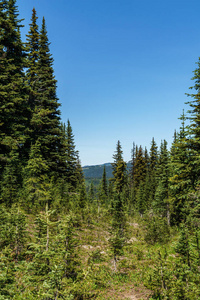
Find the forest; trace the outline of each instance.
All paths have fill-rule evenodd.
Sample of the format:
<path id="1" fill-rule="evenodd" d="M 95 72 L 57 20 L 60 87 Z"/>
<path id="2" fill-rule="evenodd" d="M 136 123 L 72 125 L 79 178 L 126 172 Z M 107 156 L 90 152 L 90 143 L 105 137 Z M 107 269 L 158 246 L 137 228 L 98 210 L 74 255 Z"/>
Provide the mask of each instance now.
<path id="1" fill-rule="evenodd" d="M 153 137 L 149 151 L 133 142 L 131 162 L 129 168 L 123 158 L 123 149 L 119 140 L 116 144 L 116 150 L 113 155 L 112 170 L 113 177 L 108 179 L 105 166 L 97 188 L 92 180 L 90 186 L 87 190 L 70 120 L 66 124 L 61 121 L 60 105 L 56 90 L 57 86 L 53 66 L 53 58 L 50 52 L 45 17 L 39 28 L 36 10 L 32 9 L 31 24 L 24 43 L 21 38 L 20 29 L 23 26 L 19 16 L 16 0 L 0 0 L 0 7 L 0 299 L 27 299 L 56 300 L 61 299 L 72 300 L 78 299 L 156 299 L 189 300 L 200 299 L 200 132 L 200 60 L 194 73 L 192 91 L 188 96 L 188 112 L 180 115 L 180 128 L 175 131 L 172 146 L 164 138 L 159 146 Z"/>

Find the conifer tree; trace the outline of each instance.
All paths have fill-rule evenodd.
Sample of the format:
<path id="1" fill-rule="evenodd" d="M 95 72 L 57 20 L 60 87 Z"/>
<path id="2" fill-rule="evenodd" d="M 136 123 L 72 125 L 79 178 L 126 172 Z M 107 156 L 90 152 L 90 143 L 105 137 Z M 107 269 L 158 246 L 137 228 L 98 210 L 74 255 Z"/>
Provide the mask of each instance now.
<path id="1" fill-rule="evenodd" d="M 81 164 L 81 162 L 79 156 L 79 151 L 76 151 L 76 175 L 78 186 L 81 186 L 85 182 L 83 170 Z"/>
<path id="2" fill-rule="evenodd" d="M 134 181 L 135 167 L 136 151 L 135 143 L 133 141 L 133 147 L 131 151 L 131 167 L 130 171 L 131 183 L 133 184 Z"/>
<path id="3" fill-rule="evenodd" d="M 114 163 L 112 163 L 113 172 L 114 178 L 114 185 L 117 192 L 122 192 L 123 189 L 127 183 L 127 166 L 123 159 L 123 153 L 120 141 L 118 141 L 117 144 L 116 150 L 114 156 L 113 154 Z"/>
<path id="4" fill-rule="evenodd" d="M 122 255 L 123 248 L 125 244 L 127 237 L 127 226 L 125 212 L 124 203 L 124 199 L 122 198 L 122 194 L 118 193 L 115 193 L 114 199 L 111 203 L 111 212 L 110 233 L 110 237 L 109 241 L 110 247 L 114 262 L 114 268 L 116 272 L 117 270 L 117 265 L 118 257 Z"/>
<path id="5" fill-rule="evenodd" d="M 28 116 L 27 107 L 26 94 L 27 92 L 25 84 L 24 65 L 24 60 L 25 56 L 24 47 L 21 40 L 20 31 L 20 20 L 18 20 L 18 12 L 15 0 L 0 1 L 0 92 L 1 96 L 0 107 L 0 163 L 0 181 L 2 178 L 5 166 L 8 170 L 9 165 L 13 165 L 12 160 L 11 152 L 15 151 L 20 160 L 23 161 L 23 152 L 26 139 L 26 133 L 25 129 L 27 125 L 27 120 Z M 2 186 L 4 185 L 2 181 Z"/>
<path id="6" fill-rule="evenodd" d="M 149 201 L 152 205 L 152 203 L 155 199 L 155 194 L 157 186 L 157 173 L 158 159 L 158 155 L 157 146 L 155 141 L 153 137 L 152 139 L 150 151 L 150 155 L 149 172 L 149 183 L 151 187 L 149 195 Z"/>
<path id="7" fill-rule="evenodd" d="M 100 195 L 99 195 L 103 203 L 104 202 L 105 202 L 107 198 L 108 194 L 108 187 L 106 175 L 106 169 L 105 165 L 104 165 L 102 178 L 100 184 L 100 192 L 99 190 Z"/>
<path id="8" fill-rule="evenodd" d="M 93 201 L 94 197 L 94 184 L 92 179 L 90 186 L 89 193 L 89 197 L 90 201 Z"/>
<path id="9" fill-rule="evenodd" d="M 39 80 L 38 75 L 38 71 L 39 65 L 38 67 L 39 51 L 39 31 L 37 23 L 37 19 L 38 19 L 35 8 L 33 8 L 31 22 L 29 31 L 27 35 L 26 49 L 27 53 L 27 62 L 26 60 L 27 66 L 26 77 L 27 79 L 29 91 L 29 105 L 32 111 L 33 110 L 35 109 L 37 96 L 37 91 L 39 87 L 38 80 Z M 31 119 L 31 114 L 30 117 Z"/>
<path id="10" fill-rule="evenodd" d="M 108 195 L 108 188 L 107 181 L 106 172 L 106 168 L 104 164 L 104 167 L 102 179 L 102 187 L 103 191 L 106 196 Z"/>
<path id="11" fill-rule="evenodd" d="M 197 63 L 197 68 L 195 69 L 193 78 L 191 79 L 195 81 L 195 82 L 193 87 L 189 87 L 195 92 L 191 94 L 187 94 L 187 96 L 189 96 L 193 99 L 187 103 L 189 104 L 191 109 L 188 111 L 189 113 L 190 124 L 189 129 L 189 135 L 188 144 L 191 151 L 190 155 L 193 160 L 193 167 L 191 175 L 193 183 L 193 187 L 194 186 L 198 185 L 200 168 L 200 160 L 199 156 L 200 150 L 200 57 Z"/>
<path id="12" fill-rule="evenodd" d="M 150 168 L 150 173 L 153 173 L 156 169 L 156 168 L 158 161 L 158 155 L 157 146 L 155 141 L 153 137 L 152 139 L 150 151 L 150 163 L 149 170 Z"/>
<path id="13" fill-rule="evenodd" d="M 27 76 L 29 87 L 29 104 L 31 108 L 30 125 L 31 144 L 40 143 L 41 153 L 49 168 L 49 175 L 54 176 L 56 180 L 63 172 L 63 160 L 62 141 L 63 137 L 60 125 L 60 115 L 58 99 L 56 93 L 56 81 L 54 76 L 53 63 L 53 59 L 50 53 L 45 20 L 43 17 L 41 32 L 38 33 L 37 18 L 35 9 L 33 9 L 32 22 L 30 25 L 30 29 L 27 41 L 28 61 Z"/>
<path id="14" fill-rule="evenodd" d="M 48 173 L 49 167 L 43 157 L 41 151 L 41 146 L 39 142 L 34 143 L 31 148 L 29 160 L 24 170 L 24 193 L 25 193 L 24 197 L 26 202 L 26 206 L 29 208 L 33 208 L 33 206 L 37 206 L 41 203 L 42 199 L 46 198 L 46 190 L 45 186 L 47 185 L 48 179 Z"/>
<path id="15" fill-rule="evenodd" d="M 112 164 L 113 171 L 113 175 L 115 176 L 116 168 L 117 168 L 117 164 L 118 162 L 123 160 L 123 153 L 120 141 L 118 140 L 116 147 L 116 150 L 114 155 L 113 156 L 114 162 Z"/>
<path id="16" fill-rule="evenodd" d="M 170 175 L 169 162 L 169 153 L 167 149 L 167 143 L 165 139 L 164 141 L 161 145 L 159 161 L 158 174 L 158 181 L 159 181 L 155 196 L 155 199 L 153 203 L 153 207 L 156 212 L 160 215 L 164 217 L 167 217 L 168 223 L 170 226 L 170 210 L 169 189 L 169 179 Z"/>
<path id="17" fill-rule="evenodd" d="M 78 183 L 77 174 L 76 163 L 77 165 L 77 154 L 75 149 L 74 138 L 71 125 L 69 120 L 67 121 L 66 136 L 66 180 L 72 187 L 76 188 Z"/>
<path id="18" fill-rule="evenodd" d="M 146 162 L 145 159 L 143 151 L 142 146 L 140 146 L 137 152 L 137 154 L 135 162 L 135 173 L 134 180 L 136 189 L 138 187 L 139 187 L 140 182 L 142 181 L 144 182 L 146 176 L 147 170 Z"/>
<path id="19" fill-rule="evenodd" d="M 6 166 L 4 167 L 4 171 L 2 177 L 2 182 L 1 180 L 2 187 L 0 197 L 0 203 L 4 203 L 6 206 L 11 207 L 13 203 L 16 203 L 19 199 L 18 197 L 21 186 L 22 178 L 20 171 L 22 170 L 21 162 L 19 158 L 19 154 L 17 150 L 18 149 L 12 149 L 10 152 L 9 157 L 8 155 Z"/>
<path id="20" fill-rule="evenodd" d="M 189 149 L 188 136 L 187 129 L 185 125 L 186 117 L 183 110 L 183 113 L 180 118 L 181 122 L 181 126 L 179 132 L 176 136 L 171 149 L 170 170 L 171 168 L 170 187 L 170 196 L 172 204 L 172 217 L 174 223 L 179 223 L 186 218 L 185 213 L 186 205 L 188 201 L 190 193 L 194 192 L 194 188 L 195 176 L 193 169 L 193 155 L 191 155 L 191 149 Z"/>

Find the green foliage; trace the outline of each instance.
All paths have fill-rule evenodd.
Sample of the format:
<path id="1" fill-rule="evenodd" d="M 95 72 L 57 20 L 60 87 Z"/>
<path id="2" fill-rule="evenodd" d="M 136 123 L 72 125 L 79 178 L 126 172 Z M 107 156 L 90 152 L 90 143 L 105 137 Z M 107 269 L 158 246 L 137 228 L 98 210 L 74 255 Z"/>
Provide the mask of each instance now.
<path id="1" fill-rule="evenodd" d="M 161 218 L 157 216 L 152 216 L 154 217 L 147 217 L 146 221 L 145 240 L 146 242 L 150 244 L 161 243 L 165 243 L 169 241 L 170 237 L 170 232 L 169 227 L 165 218 Z"/>
<path id="2" fill-rule="evenodd" d="M 60 106 L 56 92 L 56 81 L 53 68 L 53 59 L 50 53 L 46 26 L 44 17 L 40 31 L 37 22 L 37 16 L 34 8 L 26 44 L 26 54 L 20 35 L 20 21 L 15 0 L 1 0 L 0 5 L 0 194 L 0 299 L 38 299 L 47 300 L 54 299 L 88 299 L 95 298 L 98 291 L 106 289 L 114 282 L 120 284 L 134 278 L 135 285 L 142 281 L 153 291 L 152 299 L 183 299 L 188 300 L 200 298 L 199 280 L 200 248 L 200 197 L 199 193 L 200 149 L 200 109 L 199 103 L 200 61 L 194 75 L 196 94 L 191 94 L 189 117 L 191 122 L 189 128 L 185 126 L 186 118 L 183 112 L 181 118 L 182 122 L 180 130 L 175 136 L 171 151 L 167 151 L 167 141 L 162 142 L 159 154 L 153 137 L 150 152 L 133 145 L 130 175 L 127 174 L 127 165 L 124 161 L 122 147 L 118 140 L 112 163 L 113 177 L 107 183 L 107 177 L 112 177 L 109 172 L 110 164 L 105 167 L 93 166 L 92 170 L 101 178 L 98 195 L 94 192 L 97 185 L 94 178 L 87 196 L 79 155 L 75 148 L 73 131 L 69 119 L 66 126 L 60 122 Z M 132 228 L 132 235 L 128 243 L 128 220 Z M 110 266 L 110 253 L 114 263 L 115 274 Z M 176 234 L 172 226 L 179 225 Z M 168 251 L 162 247 L 167 243 Z M 132 215 L 138 218 L 133 220 Z"/>
<path id="3" fill-rule="evenodd" d="M 171 175 L 169 179 L 170 196 L 171 200 L 170 200 L 172 208 L 172 222 L 176 224 L 180 224 L 184 219 L 185 221 L 187 215 L 189 211 L 187 208 L 187 204 L 190 198 L 189 194 L 194 193 L 194 179 L 195 177 L 193 173 L 193 155 L 191 155 L 191 151 L 189 148 L 189 142 L 187 136 L 187 131 L 185 127 L 185 123 L 186 119 L 184 111 L 180 118 L 182 122 L 179 133 L 177 134 L 173 144 L 172 144 L 170 165 Z"/>
<path id="4" fill-rule="evenodd" d="M 22 159 L 24 152 L 24 144 L 27 138 L 26 129 L 28 118 L 28 110 L 26 98 L 26 90 L 24 68 L 24 59 L 25 55 L 24 51 L 24 47 L 21 40 L 20 31 L 20 22 L 18 19 L 18 12 L 15 0 L 9 1 L 1 1 L 0 14 L 0 93 L 1 97 L 0 106 L 0 180 L 5 180 L 8 185 L 8 178 L 9 168 L 14 173 L 14 161 L 11 162 L 13 153 L 14 152 L 15 158 Z M 19 164 L 18 174 L 16 174 L 17 180 L 21 185 L 18 175 L 20 172 L 20 166 Z M 15 179 L 11 174 L 14 185 Z M 18 187 L 15 183 L 15 192 Z M 2 182 L 0 186 L 5 186 Z"/>
<path id="5" fill-rule="evenodd" d="M 117 144 L 115 153 L 113 156 L 114 162 L 112 163 L 113 173 L 114 179 L 113 177 L 114 187 L 116 191 L 116 192 L 121 193 L 124 187 L 126 186 L 127 182 L 127 166 L 123 159 L 123 153 L 120 141 L 118 141 Z"/>
<path id="6" fill-rule="evenodd" d="M 141 146 L 140 146 L 136 154 L 135 165 L 134 184 L 136 188 L 139 187 L 140 182 L 144 181 L 146 176 L 147 171 L 147 167 L 145 159 L 143 150 Z"/>
<path id="7" fill-rule="evenodd" d="M 114 261 L 114 267 L 116 272 L 117 268 L 116 264 L 119 256 L 121 256 L 123 252 L 123 248 L 126 242 L 127 236 L 127 227 L 125 211 L 124 206 L 124 202 L 121 195 L 120 194 L 116 194 L 112 202 L 111 203 L 111 213 L 110 232 L 110 236 L 109 240 L 110 248 Z"/>

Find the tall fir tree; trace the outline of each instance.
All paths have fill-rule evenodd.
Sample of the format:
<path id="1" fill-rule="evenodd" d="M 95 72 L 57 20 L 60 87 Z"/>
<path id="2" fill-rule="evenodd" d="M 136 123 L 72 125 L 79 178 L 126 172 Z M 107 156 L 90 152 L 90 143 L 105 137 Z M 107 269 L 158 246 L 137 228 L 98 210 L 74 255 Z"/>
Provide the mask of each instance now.
<path id="1" fill-rule="evenodd" d="M 63 165 L 65 165 L 62 147 L 63 136 L 60 123 L 60 115 L 58 99 L 56 93 L 56 81 L 54 76 L 53 63 L 53 59 L 50 53 L 46 27 L 44 18 L 43 18 L 41 31 L 38 34 L 37 18 L 35 9 L 33 9 L 32 20 L 29 33 L 27 36 L 27 48 L 29 61 L 27 71 L 27 78 L 29 86 L 29 104 L 31 108 L 30 127 L 31 144 L 40 144 L 41 153 L 49 168 L 49 172 L 48 176 L 53 176 L 56 180 L 58 177 L 63 175 L 64 170 Z"/>
<path id="2" fill-rule="evenodd" d="M 123 153 L 120 141 L 118 141 L 117 144 L 115 154 L 113 155 L 114 163 L 112 163 L 113 172 L 114 180 L 114 186 L 117 192 L 121 193 L 123 189 L 127 183 L 127 166 L 123 159 Z"/>
<path id="3" fill-rule="evenodd" d="M 4 172 L 6 169 L 6 173 L 13 173 L 13 167 L 17 158 L 22 164 L 23 160 L 24 145 L 26 140 L 26 130 L 28 118 L 27 99 L 27 91 L 25 83 L 24 65 L 25 55 L 24 47 L 22 43 L 20 34 L 21 20 L 18 19 L 18 12 L 15 0 L 0 1 L 0 80 L 0 92 L 1 96 L 0 107 L 0 166 L 0 174 L 1 186 L 4 186 L 4 179 L 8 182 Z M 16 180 L 20 181 L 20 163 L 15 173 Z M 12 184 L 13 180 L 10 181 L 10 188 L 13 188 Z M 12 171 L 8 171 L 11 166 Z"/>
<path id="4" fill-rule="evenodd" d="M 191 149 L 189 148 L 188 137 L 188 132 L 186 126 L 185 127 L 186 117 L 184 111 L 180 118 L 181 122 L 181 126 L 179 131 L 176 135 L 173 143 L 171 148 L 170 165 L 171 172 L 170 183 L 170 194 L 172 209 L 172 222 L 177 223 L 175 224 L 182 222 L 186 218 L 185 211 L 190 193 L 194 192 L 195 174 L 193 171 L 193 155 L 191 155 Z"/>
<path id="5" fill-rule="evenodd" d="M 102 179 L 101 182 L 101 194 L 105 199 L 108 195 L 108 186 L 106 172 L 106 168 L 104 164 Z"/>
<path id="6" fill-rule="evenodd" d="M 130 173 L 131 183 L 132 185 L 134 181 L 135 167 L 136 151 L 135 143 L 133 141 L 133 146 L 131 152 L 131 164 Z"/>
<path id="7" fill-rule="evenodd" d="M 121 144 L 119 140 L 118 141 L 116 146 L 116 150 L 114 155 L 113 156 L 114 162 L 112 164 L 113 174 L 115 177 L 116 167 L 117 169 L 117 164 L 118 162 L 123 160 L 123 153 Z"/>
<path id="8" fill-rule="evenodd" d="M 74 137 L 72 130 L 72 128 L 69 120 L 67 121 L 66 134 L 66 180 L 69 185 L 74 188 L 76 188 L 78 184 L 77 171 L 76 165 L 77 163 L 77 153 L 75 148 Z"/>
<path id="9" fill-rule="evenodd" d="M 193 99 L 187 103 L 189 104 L 191 109 L 188 111 L 189 115 L 190 122 L 189 129 L 188 145 L 191 150 L 190 155 L 193 160 L 193 167 L 192 171 L 191 176 L 193 182 L 193 186 L 195 186 L 199 185 L 200 160 L 200 57 L 197 63 L 197 68 L 195 69 L 193 78 L 191 79 L 195 81 L 195 82 L 193 87 L 190 87 L 191 90 L 194 90 L 194 93 L 188 94 L 186 95 L 192 98 Z"/>
<path id="10" fill-rule="evenodd" d="M 158 186 L 156 190 L 155 197 L 153 204 L 154 211 L 156 212 L 163 217 L 167 217 L 168 225 L 170 225 L 170 209 L 169 188 L 169 179 L 170 175 L 169 158 L 169 153 L 167 147 L 167 143 L 165 139 L 164 142 L 161 143 L 159 160 L 158 175 Z"/>
<path id="11" fill-rule="evenodd" d="M 152 203 L 155 199 L 155 194 L 157 186 L 157 175 L 158 157 L 158 152 L 156 143 L 153 137 L 152 139 L 150 151 L 150 155 L 149 172 L 149 183 L 151 187 L 149 195 L 149 201 L 152 205 Z"/>
<path id="12" fill-rule="evenodd" d="M 141 181 L 144 182 L 145 180 L 146 175 L 147 171 L 146 161 L 144 156 L 144 152 L 143 151 L 142 146 L 140 146 L 137 152 L 136 158 L 135 161 L 135 172 L 134 181 L 136 189 L 138 187 L 139 187 Z"/>

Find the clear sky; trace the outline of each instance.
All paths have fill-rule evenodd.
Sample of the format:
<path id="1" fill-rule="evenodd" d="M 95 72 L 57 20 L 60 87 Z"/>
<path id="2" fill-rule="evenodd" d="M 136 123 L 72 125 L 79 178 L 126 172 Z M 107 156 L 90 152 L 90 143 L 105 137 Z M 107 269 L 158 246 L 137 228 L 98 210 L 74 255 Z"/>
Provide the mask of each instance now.
<path id="1" fill-rule="evenodd" d="M 200 54 L 200 0 L 61 0 L 18 0 L 17 4 L 21 18 L 26 18 L 23 22 L 22 37 L 25 42 L 25 35 L 28 31 L 33 7 L 37 10 L 39 27 L 43 16 L 46 20 L 48 35 L 51 44 L 50 48 L 54 59 L 55 76 L 58 81 L 57 93 L 60 100 L 62 117 L 63 122 L 70 120 L 75 138 L 75 142 L 83 166 L 111 162 L 117 141 L 120 140 L 126 161 L 130 160 L 132 143 L 149 147 L 153 136 L 158 145 L 164 139 L 171 143 L 174 130 L 179 128 L 180 124 L 179 117 L 183 109 L 187 111 L 188 105 L 183 104 L 189 99 L 184 95 L 193 84 L 191 78 Z"/>

